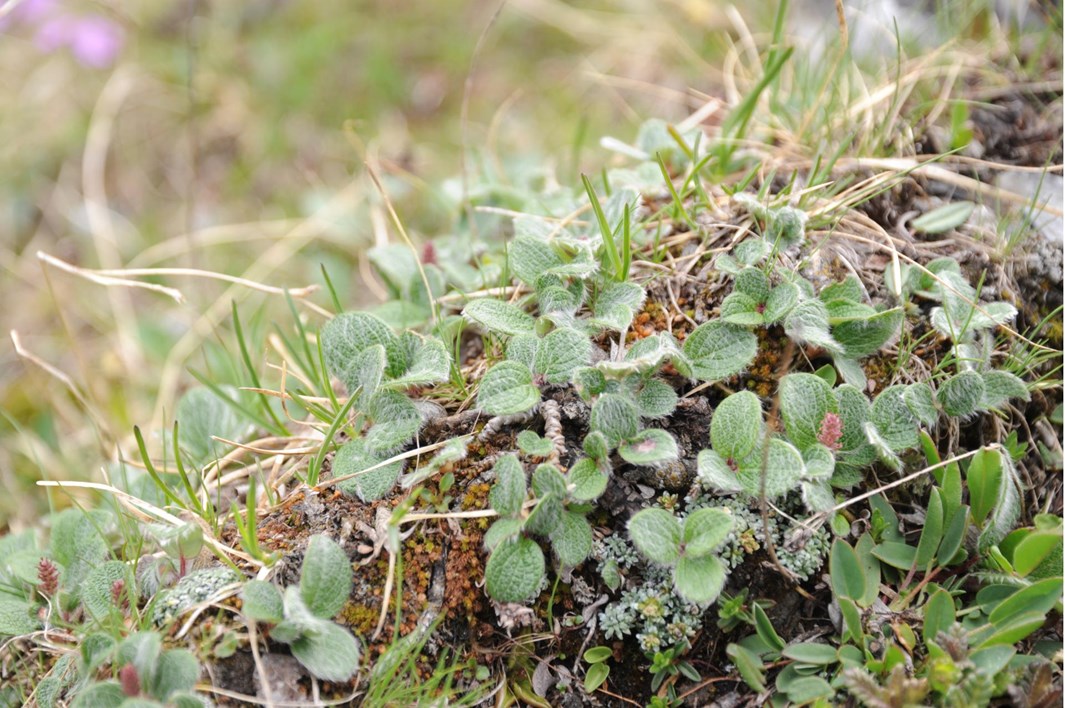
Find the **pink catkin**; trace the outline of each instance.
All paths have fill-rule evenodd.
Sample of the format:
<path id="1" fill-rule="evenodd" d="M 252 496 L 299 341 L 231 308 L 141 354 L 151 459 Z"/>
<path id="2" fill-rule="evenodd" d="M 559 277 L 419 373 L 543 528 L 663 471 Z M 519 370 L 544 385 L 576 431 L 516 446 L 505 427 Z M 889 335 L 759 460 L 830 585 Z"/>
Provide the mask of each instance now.
<path id="1" fill-rule="evenodd" d="M 831 412 L 825 414 L 821 423 L 818 437 L 818 441 L 831 450 L 838 450 L 840 446 L 840 440 L 842 436 L 842 421 L 839 416 Z"/>
<path id="2" fill-rule="evenodd" d="M 45 558 L 41 558 L 38 564 L 38 580 L 40 581 L 39 590 L 45 596 L 50 597 L 54 595 L 58 589 L 59 572 L 57 566 L 49 559 Z"/>

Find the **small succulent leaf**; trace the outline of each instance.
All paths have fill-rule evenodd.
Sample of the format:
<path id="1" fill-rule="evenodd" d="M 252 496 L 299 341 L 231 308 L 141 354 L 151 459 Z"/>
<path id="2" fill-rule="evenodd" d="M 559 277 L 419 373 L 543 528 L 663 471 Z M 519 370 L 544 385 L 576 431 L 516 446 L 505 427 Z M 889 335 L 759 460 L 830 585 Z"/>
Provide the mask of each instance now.
<path id="1" fill-rule="evenodd" d="M 519 518 L 501 518 L 494 522 L 485 533 L 483 540 L 486 548 L 490 551 L 494 549 L 501 543 L 506 540 L 511 539 L 519 535 L 523 529 L 524 520 Z"/>
<path id="2" fill-rule="evenodd" d="M 594 460 L 599 461 L 604 461 L 608 458 L 611 446 L 609 441 L 604 434 L 596 430 L 592 430 L 587 434 L 582 443 L 582 448 L 587 455 Z"/>
<path id="3" fill-rule="evenodd" d="M 976 205 L 969 201 L 960 201 L 946 204 L 924 213 L 908 223 L 915 230 L 930 234 L 942 233 L 956 228 L 965 223 L 973 212 Z"/>
<path id="4" fill-rule="evenodd" d="M 582 563 L 591 553 L 593 545 L 593 537 L 592 528 L 582 514 L 569 511 L 564 511 L 559 525 L 550 536 L 552 547 L 562 568 L 569 568 L 575 567 Z"/>
<path id="5" fill-rule="evenodd" d="M 574 329 L 565 328 L 552 331 L 541 340 L 534 360 L 533 369 L 536 373 L 543 374 L 549 383 L 564 383 L 569 381 L 570 376 L 574 369 L 588 364 L 591 357 L 592 345 L 588 337 Z"/>
<path id="6" fill-rule="evenodd" d="M 864 423 L 868 421 L 871 413 L 871 407 L 867 396 L 858 388 L 849 384 L 843 384 L 835 389 L 838 409 L 842 424 L 842 435 L 839 442 L 840 449 L 844 451 L 854 451 L 867 443 L 863 429 Z"/>
<path id="7" fill-rule="evenodd" d="M 540 464 L 534 471 L 532 475 L 532 488 L 535 495 L 541 497 L 552 495 L 561 499 L 565 497 L 567 492 L 567 487 L 565 479 L 561 473 L 553 464 Z"/>
<path id="8" fill-rule="evenodd" d="M 831 335 L 827 308 L 820 300 L 808 299 L 798 303 L 784 319 L 784 329 L 789 338 L 798 342 L 820 347 L 831 354 L 842 354 L 843 348 Z"/>
<path id="9" fill-rule="evenodd" d="M 927 384 L 921 382 L 907 385 L 903 394 L 903 399 L 913 416 L 923 425 L 933 429 L 938 421 L 939 413 L 935 400 L 935 395 Z"/>
<path id="10" fill-rule="evenodd" d="M 480 325 L 489 331 L 505 335 L 531 334 L 534 330 L 535 321 L 533 317 L 515 305 L 495 299 L 481 299 L 472 301 L 466 305 L 461 314 L 467 319 Z"/>
<path id="11" fill-rule="evenodd" d="M 532 384 L 532 375 L 528 367 L 518 362 L 508 360 L 498 363 L 486 372 L 480 383 L 477 399 L 478 408 L 492 415 L 508 415 L 525 412 L 537 404 L 541 396 L 539 389 Z"/>
<path id="12" fill-rule="evenodd" d="M 80 597 L 86 609 L 93 618 L 100 620 L 108 616 L 116 607 L 112 592 L 112 588 L 116 582 L 122 582 L 128 592 L 133 586 L 133 574 L 130 568 L 122 561 L 107 561 L 93 568 L 87 575 L 81 588 Z"/>
<path id="13" fill-rule="evenodd" d="M 269 582 L 258 580 L 248 580 L 241 591 L 242 613 L 252 620 L 274 624 L 280 623 L 283 618 L 283 598 L 276 586 Z"/>
<path id="14" fill-rule="evenodd" d="M 803 664 L 814 666 L 829 666 L 839 662 L 837 649 L 827 644 L 816 642 L 799 642 L 785 647 L 781 652 L 783 656 Z"/>
<path id="15" fill-rule="evenodd" d="M 767 498 L 773 500 L 783 496 L 797 487 L 805 472 L 803 461 L 800 453 L 792 444 L 780 439 L 771 439 L 765 457 L 765 477 L 764 490 Z M 745 491 L 752 496 L 760 496 L 762 485 L 763 456 L 756 451 L 740 462 L 737 476 Z"/>
<path id="16" fill-rule="evenodd" d="M 357 671 L 361 652 L 358 640 L 347 629 L 329 621 L 319 632 L 302 636 L 290 644 L 292 654 L 314 676 L 324 681 L 341 682 L 348 681 Z"/>
<path id="17" fill-rule="evenodd" d="M 351 562 L 347 555 L 336 542 L 324 535 L 316 534 L 309 540 L 302 564 L 300 580 L 300 595 L 309 610 L 315 615 L 323 619 L 330 618 L 337 614 L 346 602 L 351 592 L 353 581 L 353 574 Z"/>
<path id="18" fill-rule="evenodd" d="M 176 410 L 175 419 L 179 422 L 178 445 L 196 466 L 223 456 L 229 447 L 213 438 L 218 437 L 230 440 L 239 440 L 248 427 L 230 404 L 209 388 L 201 386 L 191 389 L 182 396 Z M 233 399 L 239 400 L 238 391 L 230 386 L 221 386 L 220 390 Z"/>
<path id="19" fill-rule="evenodd" d="M 866 318 L 852 320 L 834 325 L 832 329 L 832 336 L 843 348 L 843 354 L 848 358 L 858 359 L 875 353 L 897 334 L 904 317 L 902 309 L 897 307 L 877 313 Z"/>
<path id="20" fill-rule="evenodd" d="M 407 369 L 408 361 L 399 339 L 388 325 L 378 317 L 365 312 L 347 312 L 338 314 L 321 329 L 320 337 L 323 354 L 328 369 L 336 376 L 342 380 L 346 378 L 348 369 L 356 354 L 375 344 L 381 345 L 385 348 L 388 362 L 386 371 L 389 376 L 398 377 Z"/>
<path id="21" fill-rule="evenodd" d="M 537 279 L 542 275 L 563 264 L 563 260 L 547 240 L 526 236 L 518 236 L 511 243 L 508 249 L 508 267 L 520 280 L 531 286 L 535 286 Z"/>
<path id="22" fill-rule="evenodd" d="M 196 657 L 191 651 L 184 649 L 172 649 L 163 652 L 159 657 L 154 677 L 150 687 L 149 693 L 159 699 L 168 700 L 174 693 L 192 691 L 200 674 L 200 665 Z"/>
<path id="23" fill-rule="evenodd" d="M 697 459 L 697 475 L 704 486 L 723 494 L 731 494 L 744 491 L 744 487 L 738 478 L 736 472 L 729 468 L 725 459 L 714 450 L 708 449 L 700 452 Z"/>
<path id="24" fill-rule="evenodd" d="M 355 476 L 340 482 L 338 486 L 344 493 L 357 496 L 364 502 L 376 501 L 391 492 L 403 469 L 405 463 L 401 460 L 381 465 L 388 457 L 367 449 L 365 439 L 355 439 L 340 447 L 333 458 L 332 471 L 334 478 L 355 474 Z"/>
<path id="25" fill-rule="evenodd" d="M 526 479 L 524 471 L 516 456 L 512 454 L 501 456 L 493 468 L 496 478 L 496 482 L 489 494 L 489 502 L 491 507 L 502 516 L 516 517 L 520 512 L 527 495 Z"/>
<path id="26" fill-rule="evenodd" d="M 421 386 L 446 381 L 449 375 L 451 364 L 451 358 L 442 341 L 433 337 L 427 337 L 419 341 L 410 360 L 410 365 L 404 374 L 387 382 L 390 387 L 400 387 Z"/>
<path id="27" fill-rule="evenodd" d="M 906 385 L 893 385 L 883 390 L 874 400 L 870 414 L 870 421 L 875 425 L 880 437 L 892 451 L 900 451 L 916 447 L 919 442 L 918 432 L 920 422 L 907 405 L 904 398 Z"/>
<path id="28" fill-rule="evenodd" d="M 539 345 L 540 339 L 535 335 L 529 335 L 524 334 L 512 336 L 507 344 L 505 352 L 506 360 L 524 365 L 527 369 L 531 370 L 534 362 Z"/>
<path id="29" fill-rule="evenodd" d="M 736 275 L 734 281 L 734 291 L 746 295 L 757 304 L 765 303 L 770 291 L 769 281 L 765 274 L 758 268 L 748 267 Z"/>
<path id="30" fill-rule="evenodd" d="M 828 413 L 838 413 L 837 403 L 831 387 L 821 378 L 812 374 L 802 373 L 784 375 L 779 384 L 780 410 L 789 440 L 802 450 L 818 443 L 822 423 Z"/>
<path id="31" fill-rule="evenodd" d="M 819 295 L 819 299 L 826 303 L 834 301 L 841 301 L 853 303 L 861 303 L 864 298 L 864 291 L 859 279 L 852 275 L 840 282 L 834 283 L 827 286 L 823 289 Z"/>
<path id="32" fill-rule="evenodd" d="M 763 314 L 766 324 L 775 323 L 788 315 L 796 306 L 799 300 L 799 291 L 797 286 L 791 283 L 781 283 L 772 289 L 765 303 Z"/>
<path id="33" fill-rule="evenodd" d="M 714 551 L 727 539 L 733 528 L 735 520 L 730 510 L 723 507 L 718 508 L 704 508 L 698 509 L 687 516 L 683 521 L 682 534 L 682 541 L 684 545 L 684 555 L 688 557 L 701 557 Z"/>
<path id="34" fill-rule="evenodd" d="M 367 405 L 367 414 L 374 424 L 367 431 L 364 438 L 367 449 L 375 451 L 389 451 L 407 444 L 417 435 L 422 423 L 422 418 L 413 402 L 403 394 L 396 391 L 380 391 L 371 398 Z"/>
<path id="35" fill-rule="evenodd" d="M 625 461 L 635 465 L 658 465 L 677 459 L 678 449 L 676 441 L 672 435 L 664 430 L 651 428 L 643 430 L 631 438 L 621 442 L 618 447 L 618 453 Z"/>
<path id="36" fill-rule="evenodd" d="M 569 492 L 569 498 L 578 501 L 591 501 L 597 499 L 605 491 L 608 481 L 608 475 L 602 471 L 592 458 L 580 458 L 570 469 L 567 476 L 568 485 L 572 486 Z"/>
<path id="37" fill-rule="evenodd" d="M 837 538 L 833 541 L 829 556 L 829 567 L 832 590 L 836 598 L 844 598 L 857 602 L 861 601 L 865 592 L 866 581 L 865 573 L 857 554 L 852 546 L 842 539 Z"/>
<path id="38" fill-rule="evenodd" d="M 0 598 L 0 637 L 17 636 L 28 634 L 37 630 L 40 625 L 34 614 L 36 606 L 22 600 L 16 599 L 5 595 Z"/>
<path id="39" fill-rule="evenodd" d="M 754 393 L 742 390 L 727 397 L 713 411 L 710 429 L 710 439 L 713 449 L 726 459 L 740 460 L 746 457 L 755 447 L 763 434 L 764 426 L 760 401 Z"/>
<path id="40" fill-rule="evenodd" d="M 667 383 L 659 379 L 652 378 L 645 381 L 635 397 L 636 404 L 639 410 L 639 415 L 644 418 L 656 419 L 666 417 L 672 414 L 676 407 L 678 399 L 676 391 Z"/>
<path id="41" fill-rule="evenodd" d="M 602 394 L 593 406 L 590 415 L 590 428 L 603 434 L 611 447 L 615 447 L 622 441 L 634 437 L 638 431 L 639 423 L 639 413 L 634 403 L 624 396 L 617 394 Z"/>
<path id="42" fill-rule="evenodd" d="M 736 325 L 757 326 L 765 323 L 765 316 L 758 311 L 765 308 L 761 304 L 745 293 L 739 292 L 732 292 L 722 301 L 720 309 L 720 317 L 722 321 Z"/>
<path id="43" fill-rule="evenodd" d="M 534 535 L 545 537 L 549 536 L 557 527 L 561 521 L 563 506 L 561 499 L 554 495 L 548 495 L 541 498 L 539 502 L 533 507 L 525 521 L 523 528 L 525 532 Z"/>
<path id="44" fill-rule="evenodd" d="M 485 583 L 488 594 L 498 602 L 509 602 L 520 603 L 531 599 L 537 594 L 545 573 L 545 560 L 542 550 L 535 542 L 527 538 L 519 538 L 501 543 L 491 554 L 485 567 Z"/>
<path id="45" fill-rule="evenodd" d="M 1011 399 L 1020 399 L 1026 402 L 1030 400 L 1030 394 L 1023 380 L 1011 373 L 999 370 L 993 370 L 982 373 L 984 388 L 984 395 L 980 405 L 980 409 L 996 409 L 1001 407 Z"/>
<path id="46" fill-rule="evenodd" d="M 694 557 L 686 555 L 679 559 L 674 574 L 675 589 L 680 596 L 689 602 L 701 606 L 707 606 L 718 598 L 724 586 L 727 574 L 725 566 L 720 559 L 713 555 Z"/>
<path id="47" fill-rule="evenodd" d="M 959 373 L 942 383 L 937 392 L 937 401 L 946 414 L 956 417 L 964 417 L 971 416 L 979 410 L 985 394 L 984 379 L 977 371 L 967 370 Z"/>
<path id="48" fill-rule="evenodd" d="M 751 363 L 757 353 L 758 341 L 754 333 L 745 328 L 718 320 L 714 320 L 701 325 L 691 332 L 685 340 L 683 347 L 684 354 L 691 360 L 692 372 L 696 378 L 708 381 L 725 379 L 742 371 Z"/>
<path id="49" fill-rule="evenodd" d="M 1021 514 L 1022 509 L 1021 498 L 1022 483 L 1011 458 L 1005 450 L 1000 449 L 988 453 L 998 457 L 1001 472 L 998 478 L 998 487 L 993 506 L 989 515 L 985 521 L 977 543 L 977 548 L 982 552 L 1003 540 L 1014 527 Z"/>
<path id="50" fill-rule="evenodd" d="M 628 523 L 629 536 L 639 551 L 649 560 L 657 565 L 668 566 L 675 565 L 680 556 L 681 542 L 681 523 L 671 513 L 663 509 L 651 507 L 641 510 L 631 517 Z"/>
<path id="51" fill-rule="evenodd" d="M 551 454 L 554 449 L 554 443 L 550 440 L 542 437 L 533 431 L 529 430 L 523 430 L 518 433 L 517 438 L 517 443 L 521 451 L 527 455 L 542 457 L 546 457 Z"/>

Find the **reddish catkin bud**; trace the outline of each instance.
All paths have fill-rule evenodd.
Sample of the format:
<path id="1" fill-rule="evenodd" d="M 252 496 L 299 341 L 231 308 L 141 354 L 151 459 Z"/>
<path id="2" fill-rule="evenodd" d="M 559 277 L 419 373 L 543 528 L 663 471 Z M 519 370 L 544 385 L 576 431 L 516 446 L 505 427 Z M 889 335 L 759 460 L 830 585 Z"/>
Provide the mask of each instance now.
<path id="1" fill-rule="evenodd" d="M 431 264 L 437 264 L 437 259 L 436 248 L 432 242 L 426 242 L 423 246 L 421 257 L 421 262 L 426 265 Z"/>
<path id="2" fill-rule="evenodd" d="M 827 447 L 831 450 L 838 450 L 840 446 L 840 440 L 842 436 L 842 422 L 839 416 L 831 412 L 827 412 L 822 420 L 818 437 L 818 441 Z"/>
<path id="3" fill-rule="evenodd" d="M 131 664 L 126 664 L 119 672 L 119 679 L 123 693 L 127 696 L 132 697 L 138 696 L 141 692 L 141 688 L 138 674 L 136 668 Z"/>
<path id="4" fill-rule="evenodd" d="M 125 609 L 128 603 L 125 594 L 125 582 L 121 578 L 113 582 L 111 586 L 111 595 L 112 603 L 117 607 Z"/>
<path id="5" fill-rule="evenodd" d="M 47 558 L 41 558 L 38 564 L 38 580 L 40 581 L 39 590 L 43 595 L 50 597 L 54 595 L 58 589 L 59 573 L 58 568 L 53 561 Z"/>

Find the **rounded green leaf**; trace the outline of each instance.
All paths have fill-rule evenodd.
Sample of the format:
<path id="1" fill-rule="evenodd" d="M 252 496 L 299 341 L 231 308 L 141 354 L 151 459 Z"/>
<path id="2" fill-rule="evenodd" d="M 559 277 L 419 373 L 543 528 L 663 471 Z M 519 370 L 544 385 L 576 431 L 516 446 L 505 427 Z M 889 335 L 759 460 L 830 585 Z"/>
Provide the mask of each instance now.
<path id="1" fill-rule="evenodd" d="M 544 497 L 548 495 L 553 495 L 561 499 L 565 497 L 567 489 L 565 479 L 556 467 L 550 464 L 540 464 L 534 471 L 532 477 L 532 488 L 536 497 Z"/>
<path id="2" fill-rule="evenodd" d="M 679 595 L 688 601 L 698 605 L 705 606 L 716 600 L 724 586 L 727 574 L 724 564 L 714 554 L 700 557 L 682 556 L 678 561 L 674 574 L 675 589 Z"/>
<path id="3" fill-rule="evenodd" d="M 336 682 L 348 681 L 357 671 L 360 655 L 360 646 L 355 637 L 346 629 L 334 623 L 330 622 L 324 624 L 318 632 L 302 636 L 291 644 L 292 655 L 304 665 L 311 674 L 322 680 Z"/>
<path id="4" fill-rule="evenodd" d="M 492 550 L 501 543 L 506 540 L 515 537 L 522 531 L 524 524 L 524 520 L 519 518 L 501 518 L 494 522 L 485 533 L 483 539 L 485 546 L 488 550 Z"/>
<path id="5" fill-rule="evenodd" d="M 683 352 L 690 359 L 693 375 L 697 378 L 708 381 L 725 379 L 742 371 L 751 363 L 757 354 L 758 342 L 756 335 L 746 328 L 719 320 L 713 320 L 699 326 L 689 334 L 684 343 Z"/>
<path id="6" fill-rule="evenodd" d="M 592 430 L 602 433 L 612 447 L 636 435 L 639 425 L 639 414 L 635 405 L 627 398 L 617 394 L 603 394 L 596 402 L 592 408 L 590 419 L 590 426 Z"/>
<path id="7" fill-rule="evenodd" d="M 330 618 L 337 614 L 346 602 L 351 592 L 353 579 L 353 573 L 350 559 L 338 543 L 323 535 L 318 534 L 311 537 L 304 556 L 300 580 L 300 595 L 309 610 L 315 615 L 322 618 Z"/>
<path id="8" fill-rule="evenodd" d="M 770 289 L 769 281 L 766 276 L 760 269 L 750 267 L 742 269 L 735 277 L 734 282 L 734 292 L 743 293 L 757 303 L 764 303 L 769 295 Z"/>
<path id="9" fill-rule="evenodd" d="M 580 458 L 570 469 L 567 476 L 568 482 L 572 487 L 569 492 L 569 498 L 578 501 L 591 501 L 598 498 L 605 491 L 608 481 L 608 475 L 600 470 L 595 461 L 589 458 Z"/>
<path id="10" fill-rule="evenodd" d="M 538 591 L 545 572 L 545 561 L 543 553 L 539 546 L 528 538 L 522 537 L 503 543 L 492 552 L 485 567 L 486 590 L 491 597 L 500 602 L 524 602 L 534 597 Z"/>
<path id="11" fill-rule="evenodd" d="M 763 424 L 761 405 L 757 396 L 749 391 L 742 391 L 728 396 L 714 409 L 711 420 L 710 437 L 712 447 L 725 459 L 741 460 L 754 450 L 762 434 Z"/>
<path id="12" fill-rule="evenodd" d="M 564 511 L 561 518 L 561 522 L 550 536 L 551 544 L 562 568 L 571 568 L 580 564 L 591 554 L 593 543 L 593 535 L 591 527 L 583 515 L 574 512 Z"/>
<path id="13" fill-rule="evenodd" d="M 680 522 L 669 512 L 659 508 L 652 507 L 640 511 L 631 518 L 628 524 L 629 535 L 639 551 L 652 562 L 664 566 L 673 566 L 680 556 L 681 532 Z"/>
<path id="14" fill-rule="evenodd" d="M 795 307 L 798 303 L 799 297 L 798 287 L 792 283 L 782 283 L 772 289 L 765 303 L 763 314 L 766 323 L 771 324 L 787 316 Z"/>
<path id="15" fill-rule="evenodd" d="M 582 443 L 582 448 L 587 455 L 594 460 L 604 460 L 609 456 L 610 450 L 610 444 L 605 435 L 597 430 L 592 430 L 587 434 Z"/>
<path id="16" fill-rule="evenodd" d="M 924 620 L 922 634 L 926 644 L 934 641 L 939 633 L 948 629 L 955 622 L 956 616 L 954 601 L 950 593 L 941 588 L 931 595 L 924 607 Z"/>
<path id="17" fill-rule="evenodd" d="M 587 693 L 591 693 L 595 691 L 605 683 L 610 673 L 610 667 L 603 663 L 594 663 L 589 667 L 584 680 L 584 688 Z"/>
<path id="18" fill-rule="evenodd" d="M 639 415 L 644 418 L 660 418 L 671 415 L 676 408 L 678 397 L 672 386 L 659 379 L 651 379 L 644 382 L 642 387 L 636 394 L 636 403 L 639 410 Z"/>
<path id="19" fill-rule="evenodd" d="M 977 371 L 968 370 L 960 372 L 943 383 L 937 393 L 937 399 L 940 405 L 947 414 L 956 417 L 965 417 L 973 414 L 980 410 L 985 393 L 984 380 Z"/>
<path id="20" fill-rule="evenodd" d="M 765 307 L 747 294 L 740 292 L 733 292 L 723 299 L 720 309 L 721 320 L 737 325 L 756 326 L 764 324 L 765 318 L 759 310 Z"/>
<path id="21" fill-rule="evenodd" d="M 678 451 L 676 441 L 670 433 L 660 429 L 644 429 L 631 438 L 622 442 L 618 448 L 618 453 L 625 461 L 635 465 L 653 465 L 662 464 L 677 459 Z"/>
<path id="22" fill-rule="evenodd" d="M 588 364 L 591 358 L 592 344 L 587 336 L 572 328 L 559 328 L 549 333 L 541 339 L 534 360 L 533 371 L 543 375 L 550 384 L 567 383 L 573 370 Z"/>
<path id="23" fill-rule="evenodd" d="M 271 583 L 259 580 L 250 580 L 245 583 L 241 593 L 242 605 L 242 612 L 251 619 L 274 624 L 281 622 L 283 618 L 283 601 L 280 591 Z"/>
<path id="24" fill-rule="evenodd" d="M 34 631 L 40 626 L 37 618 L 31 614 L 36 608 L 29 603 L 20 600 L 10 599 L 6 595 L 0 599 L 0 637 L 24 635 Z"/>
<path id="25" fill-rule="evenodd" d="M 871 553 L 882 562 L 892 567 L 904 570 L 910 570 L 915 564 L 917 549 L 905 543 L 889 541 L 874 546 Z"/>
<path id="26" fill-rule="evenodd" d="M 550 494 L 542 498 L 533 508 L 526 519 L 524 525 L 524 530 L 532 535 L 547 536 L 555 530 L 561 521 L 563 506 L 560 497 Z"/>
<path id="27" fill-rule="evenodd" d="M 322 328 L 320 338 L 323 355 L 328 369 L 337 377 L 346 380 L 351 365 L 356 355 L 371 346 L 377 344 L 382 345 L 386 351 L 388 363 L 386 370 L 389 376 L 396 377 L 401 376 L 407 367 L 407 358 L 399 339 L 388 325 L 378 317 L 365 312 L 346 312 L 337 315 Z"/>
<path id="28" fill-rule="evenodd" d="M 106 617 L 111 611 L 117 609 L 112 591 L 115 583 L 121 581 L 124 585 L 124 593 L 132 592 L 133 574 L 129 567 L 122 561 L 107 561 L 95 567 L 90 571 L 81 587 L 81 600 L 92 617 L 99 619 Z"/>
<path id="29" fill-rule="evenodd" d="M 502 457 L 498 460 L 493 468 L 496 478 L 496 482 L 489 494 L 489 502 L 491 507 L 502 516 L 516 516 L 520 513 L 522 505 L 526 498 L 527 493 L 525 473 L 516 456 L 509 454 Z"/>
<path id="30" fill-rule="evenodd" d="M 838 406 L 831 387 L 821 378 L 812 374 L 802 373 L 787 374 L 779 383 L 780 409 L 789 440 L 801 450 L 805 450 L 818 442 L 821 427 L 827 413 L 838 413 Z"/>
<path id="31" fill-rule="evenodd" d="M 997 605 L 989 616 L 989 621 L 997 627 L 1004 627 L 1015 618 L 1027 612 L 1035 612 L 1048 613 L 1062 598 L 1063 581 L 1061 577 L 1056 577 L 1038 581 L 1026 587 L 1020 589 Z"/>
<path id="32" fill-rule="evenodd" d="M 516 440 L 520 450 L 527 455 L 542 457 L 546 457 L 551 454 L 554 449 L 554 444 L 551 440 L 543 438 L 535 432 L 531 430 L 523 430 L 518 433 Z"/>
<path id="33" fill-rule="evenodd" d="M 720 493 L 730 494 L 744 491 L 744 487 L 740 482 L 735 471 L 729 468 L 725 459 L 720 456 L 716 451 L 708 449 L 700 452 L 697 458 L 697 474 L 701 482 L 708 487 Z"/>
<path id="34" fill-rule="evenodd" d="M 805 472 L 803 460 L 798 450 L 791 444 L 783 440 L 774 438 L 768 443 L 768 451 L 764 456 L 756 451 L 741 461 L 737 475 L 739 481 L 745 491 L 752 496 L 759 496 L 763 490 L 768 499 L 772 500 L 783 496 L 797 487 Z M 764 461 L 764 488 L 762 483 L 763 469 Z"/>
<path id="35" fill-rule="evenodd" d="M 881 440 L 893 451 L 900 451 L 916 447 L 919 442 L 919 421 L 904 400 L 904 395 L 907 387 L 902 385 L 893 385 L 883 390 L 875 399 L 870 414 L 870 418 Z"/>
<path id="36" fill-rule="evenodd" d="M 332 469 L 333 477 L 355 476 L 340 482 L 338 486 L 344 493 L 357 495 L 364 503 L 383 498 L 392 490 L 403 468 L 403 461 L 397 461 L 381 466 L 377 466 L 386 459 L 379 454 L 367 450 L 365 439 L 355 439 L 340 447 L 333 458 Z"/>
<path id="37" fill-rule="evenodd" d="M 478 408 L 491 415 L 508 415 L 525 412 L 538 403 L 541 395 L 539 389 L 532 384 L 532 375 L 528 368 L 522 364 L 514 361 L 504 361 L 497 364 L 487 371 L 481 381 L 477 397 Z"/>
<path id="38" fill-rule="evenodd" d="M 790 683 L 787 693 L 788 699 L 795 705 L 808 705 L 818 701 L 830 699 L 835 695 L 835 689 L 824 679 L 818 676 L 803 676 Z"/>
<path id="39" fill-rule="evenodd" d="M 1016 398 L 1026 401 L 1030 400 L 1030 395 L 1027 387 L 1023 380 L 1011 373 L 999 370 L 993 370 L 982 373 L 984 384 L 984 397 L 981 405 L 981 409 L 991 409 L 1000 407 L 1010 400 Z"/>
<path id="40" fill-rule="evenodd" d="M 711 553 L 725 541 L 732 530 L 735 521 L 731 512 L 726 508 L 701 508 L 691 513 L 683 520 L 682 540 L 684 547 L 683 552 L 685 556 L 698 557 Z"/>
<path id="41" fill-rule="evenodd" d="M 494 299 L 482 299 L 469 302 L 462 312 L 463 316 L 490 331 L 506 335 L 515 335 L 533 332 L 535 321 L 533 317 L 515 305 Z"/>
<path id="42" fill-rule="evenodd" d="M 167 699 L 174 693 L 192 690 L 200 673 L 200 665 L 193 653 L 184 649 L 172 649 L 163 652 L 159 657 L 150 692 L 155 697 L 161 699 Z"/>

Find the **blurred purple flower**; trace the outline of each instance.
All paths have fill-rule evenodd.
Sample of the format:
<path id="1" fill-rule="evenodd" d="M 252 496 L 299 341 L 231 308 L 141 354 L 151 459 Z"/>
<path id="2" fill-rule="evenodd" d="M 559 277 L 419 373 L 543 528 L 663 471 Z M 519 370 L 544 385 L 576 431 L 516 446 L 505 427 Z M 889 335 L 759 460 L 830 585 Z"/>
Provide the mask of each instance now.
<path id="1" fill-rule="evenodd" d="M 67 46 L 76 60 L 84 66 L 98 69 L 107 67 L 114 63 L 125 42 L 124 31 L 119 24 L 101 15 L 88 15 L 80 16 L 63 10 L 55 0 L 24 0 L 0 21 L 0 32 L 10 25 L 23 25 L 37 28 L 33 39 L 42 52 L 52 52 Z"/>

